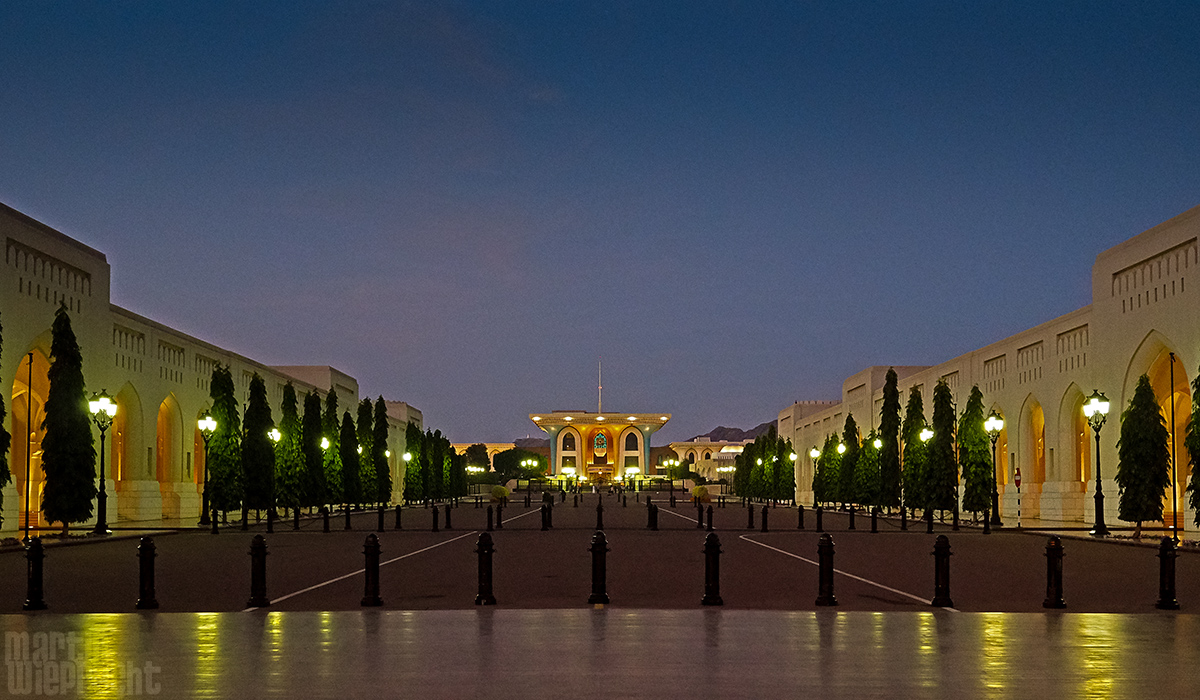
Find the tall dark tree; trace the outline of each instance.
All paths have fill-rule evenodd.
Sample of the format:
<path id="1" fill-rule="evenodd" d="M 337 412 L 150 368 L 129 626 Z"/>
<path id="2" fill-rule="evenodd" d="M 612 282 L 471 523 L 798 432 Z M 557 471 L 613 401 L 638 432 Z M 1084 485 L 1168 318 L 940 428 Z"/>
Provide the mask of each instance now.
<path id="1" fill-rule="evenodd" d="M 934 390 L 933 436 L 930 441 L 927 471 L 930 501 L 928 507 L 937 510 L 954 510 L 958 501 L 958 466 L 955 448 L 955 434 L 956 420 L 954 403 L 951 391 L 944 380 L 939 380 Z"/>
<path id="2" fill-rule="evenodd" d="M 5 428 L 6 409 L 5 407 L 4 392 L 0 392 L 0 511 L 3 507 L 3 487 L 12 482 L 12 476 L 8 459 L 8 455 L 11 443 L 11 436 Z M 0 359 L 2 359 L 3 335 L 2 323 L 0 323 Z"/>
<path id="3" fill-rule="evenodd" d="M 439 429 L 427 434 L 429 458 L 427 467 L 429 476 L 427 482 L 430 486 L 431 497 L 438 501 L 446 497 L 445 485 L 446 463 L 446 445 Z"/>
<path id="4" fill-rule="evenodd" d="M 345 411 L 341 422 L 339 434 L 338 448 L 340 453 L 342 480 L 342 501 L 348 505 L 361 504 L 363 500 L 362 483 L 360 477 L 360 458 L 356 427 L 350 412 Z"/>
<path id="5" fill-rule="evenodd" d="M 983 395 L 976 384 L 972 390 L 965 408 L 959 421 L 958 438 L 958 450 L 963 479 L 963 490 L 962 507 L 964 511 L 980 514 L 991 505 L 991 497 L 993 473 L 991 459 L 990 440 L 984 428 L 985 417 L 984 412 Z"/>
<path id="6" fill-rule="evenodd" d="M 835 434 L 830 434 L 826 438 L 814 471 L 813 487 L 815 504 L 827 503 L 837 501 L 836 488 L 840 474 L 840 454 L 836 451 L 841 439 Z"/>
<path id="7" fill-rule="evenodd" d="M 285 508 L 298 509 L 302 504 L 303 484 L 305 473 L 305 458 L 302 441 L 303 435 L 302 426 L 298 411 L 297 397 L 293 384 L 289 381 L 284 386 L 281 407 L 281 417 L 278 427 L 280 439 L 275 446 L 275 492 L 277 504 Z"/>
<path id="8" fill-rule="evenodd" d="M 1169 435 L 1166 423 L 1153 392 L 1148 375 L 1141 375 L 1128 408 L 1123 412 L 1118 449 L 1119 462 L 1115 479 L 1119 487 L 1119 518 L 1136 523 L 1135 537 L 1140 537 L 1142 522 L 1163 520 L 1164 492 L 1170 484 L 1170 466 Z"/>
<path id="9" fill-rule="evenodd" d="M 541 460 L 541 456 L 534 452 L 515 447 L 497 454 L 494 459 L 494 466 L 499 482 L 504 484 L 513 479 L 520 479 L 537 478 L 545 474 L 544 469 L 530 470 L 521 466 L 521 462 L 533 459 Z"/>
<path id="10" fill-rule="evenodd" d="M 448 486 L 447 497 L 459 497 L 467 495 L 466 462 L 465 455 L 459 455 L 446 438 L 447 446 L 447 458 L 446 462 L 447 468 L 446 482 Z"/>
<path id="11" fill-rule="evenodd" d="M 853 484 L 853 501 L 865 506 L 878 505 L 879 495 L 881 485 L 879 463 L 879 456 L 880 448 L 874 447 L 877 436 L 875 432 L 871 432 L 863 443 L 856 461 Z"/>
<path id="12" fill-rule="evenodd" d="M 97 495 L 94 439 L 88 410 L 81 351 L 73 331 L 65 305 L 59 305 L 52 327 L 51 362 L 48 375 L 49 387 L 43 423 L 42 462 L 45 478 L 42 510 L 48 522 L 61 522 L 65 535 L 70 523 L 84 522 L 92 516 L 93 502 Z"/>
<path id="13" fill-rule="evenodd" d="M 879 455 L 880 477 L 879 505 L 887 508 L 898 507 L 901 502 L 901 472 L 900 449 L 901 408 L 897 373 L 890 368 L 886 375 L 883 391 L 883 400 L 881 409 L 879 438 L 882 444 Z"/>
<path id="14" fill-rule="evenodd" d="M 328 496 L 324 468 L 324 456 L 321 444 L 324 434 L 324 423 L 322 413 L 322 403 L 317 391 L 310 391 L 305 394 L 301 434 L 301 446 L 304 462 L 304 470 L 302 482 L 302 505 L 310 507 L 321 506 L 328 502 Z"/>
<path id="15" fill-rule="evenodd" d="M 777 481 L 775 497 L 780 500 L 791 500 L 796 498 L 796 467 L 799 459 L 792 459 L 791 455 L 796 454 L 790 440 L 781 440 L 779 444 L 779 461 L 786 466 L 780 469 L 780 475 Z"/>
<path id="16" fill-rule="evenodd" d="M 426 497 L 424 475 L 421 465 L 421 457 L 423 450 L 423 435 L 420 428 L 410 421 L 406 429 L 405 449 L 409 456 L 409 461 L 405 461 L 404 492 L 404 500 L 409 501 L 423 501 Z"/>
<path id="17" fill-rule="evenodd" d="M 377 496 L 377 481 L 374 442 L 373 419 L 373 405 L 370 399 L 362 399 L 358 406 L 356 421 L 356 435 L 360 449 L 359 454 L 359 479 L 362 503 L 375 504 L 380 500 Z"/>
<path id="18" fill-rule="evenodd" d="M 469 445 L 465 452 L 466 465 L 480 467 L 486 469 L 490 469 L 490 460 L 486 446 L 480 443 Z"/>
<path id="19" fill-rule="evenodd" d="M 217 365 L 212 372 L 210 384 L 210 397 L 213 403 L 210 413 L 217 425 L 207 447 L 205 466 L 209 473 L 210 507 L 225 512 L 240 509 L 243 493 L 241 424 L 239 407 L 231 372 L 229 366 Z"/>
<path id="20" fill-rule="evenodd" d="M 376 478 L 376 484 L 375 491 L 378 502 L 385 505 L 390 504 L 392 499 L 393 482 L 389 460 L 389 429 L 387 409 L 385 400 L 380 395 L 373 406 L 372 452 Z"/>
<path id="21" fill-rule="evenodd" d="M 343 466 L 340 445 L 340 438 L 341 424 L 336 390 L 332 386 L 326 395 L 323 418 L 323 434 L 328 443 L 328 447 L 324 450 L 323 463 L 327 498 L 330 503 L 342 503 L 347 501 L 344 497 Z"/>
<path id="22" fill-rule="evenodd" d="M 253 509 L 265 509 L 271 507 L 271 480 L 275 465 L 275 447 L 268 433 L 274 426 L 264 380 L 255 372 L 249 385 L 249 396 L 243 423 L 242 466 L 245 481 L 244 490 L 246 507 Z"/>
<path id="23" fill-rule="evenodd" d="M 927 448 L 924 442 L 920 438 L 920 434 L 926 427 L 922 396 L 919 388 L 915 386 L 910 389 L 901 431 L 904 449 L 903 454 L 903 507 L 911 509 L 925 509 L 927 501 L 925 479 Z"/>
<path id="24" fill-rule="evenodd" d="M 1192 408 L 1185 439 L 1185 446 L 1188 452 L 1191 473 L 1186 491 L 1189 497 L 1188 504 L 1195 514 L 1194 523 L 1200 527 L 1200 369 L 1196 378 L 1192 383 Z"/>
<path id="25" fill-rule="evenodd" d="M 838 493 L 839 500 L 845 503 L 854 503 L 854 490 L 853 486 L 855 469 L 861 448 L 861 435 L 852 414 L 848 413 L 844 426 L 842 437 L 842 443 L 845 447 L 845 452 L 841 455 L 839 476 Z"/>

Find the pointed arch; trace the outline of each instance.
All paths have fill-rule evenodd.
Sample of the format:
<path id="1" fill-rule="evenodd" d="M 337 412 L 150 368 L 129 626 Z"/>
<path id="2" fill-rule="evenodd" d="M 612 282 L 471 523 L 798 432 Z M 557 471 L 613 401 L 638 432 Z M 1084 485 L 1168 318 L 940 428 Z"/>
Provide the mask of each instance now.
<path id="1" fill-rule="evenodd" d="M 176 397 L 172 393 L 167 395 L 159 405 L 156 420 L 155 460 L 156 478 L 160 485 L 182 481 L 182 456 L 184 449 L 182 437 L 183 433 L 182 415 Z"/>
<path id="2" fill-rule="evenodd" d="M 1017 460 L 1013 467 L 1021 469 L 1023 485 L 1039 485 L 1045 482 L 1046 472 L 1045 414 L 1041 404 L 1031 392 L 1023 402 L 1018 428 L 1017 451 Z"/>
<path id="3" fill-rule="evenodd" d="M 11 423 L 10 469 L 18 495 L 18 527 L 23 527 L 28 513 L 29 526 L 43 525 L 40 515 L 41 496 L 44 483 L 44 475 L 41 468 L 44 408 L 49 388 L 48 372 L 49 366 L 48 345 L 44 349 L 38 341 L 21 356 L 10 393 L 9 411 Z M 27 470 L 30 477 L 26 481 Z"/>
<path id="4" fill-rule="evenodd" d="M 1073 382 L 1065 390 L 1060 403 L 1058 417 L 1059 452 L 1052 473 L 1047 480 L 1083 484 L 1090 480 L 1092 471 L 1092 446 L 1090 429 L 1082 412 L 1085 396 L 1080 386 Z"/>
<path id="5" fill-rule="evenodd" d="M 126 382 L 117 393 L 114 399 L 118 406 L 118 410 L 111 431 L 110 459 L 112 479 L 118 483 L 139 478 L 136 472 L 136 456 L 141 454 L 143 417 L 140 397 L 136 389 L 130 382 Z"/>

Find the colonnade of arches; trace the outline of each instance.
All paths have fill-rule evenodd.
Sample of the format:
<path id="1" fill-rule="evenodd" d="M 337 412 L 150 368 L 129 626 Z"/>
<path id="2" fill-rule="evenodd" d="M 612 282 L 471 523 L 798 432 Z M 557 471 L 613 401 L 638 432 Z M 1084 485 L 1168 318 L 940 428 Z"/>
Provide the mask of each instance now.
<path id="1" fill-rule="evenodd" d="M 192 506 L 203 482 L 203 440 L 195 424 L 200 415 L 185 417 L 176 396 L 172 393 L 149 404 L 154 416 L 153 431 L 148 430 L 146 407 L 133 383 L 126 382 L 115 393 L 106 388 L 119 408 L 105 439 L 105 476 L 113 485 L 108 494 L 109 511 L 124 519 L 143 519 L 154 516 L 139 501 L 144 500 L 147 484 L 157 483 L 157 496 L 147 502 L 161 502 L 161 518 L 192 517 Z M 17 512 L 17 527 L 32 526 L 50 526 L 40 515 L 44 478 L 40 460 L 45 400 L 48 394 L 49 359 L 45 349 L 36 348 L 22 356 L 9 396 L 8 412 L 11 418 L 13 440 L 10 455 L 10 466 L 18 497 L 18 503 L 5 503 L 5 522 L 11 523 L 12 513 Z M 95 447 L 99 458 L 99 430 L 94 428 Z M 140 492 L 141 498 L 125 495 L 134 491 Z"/>

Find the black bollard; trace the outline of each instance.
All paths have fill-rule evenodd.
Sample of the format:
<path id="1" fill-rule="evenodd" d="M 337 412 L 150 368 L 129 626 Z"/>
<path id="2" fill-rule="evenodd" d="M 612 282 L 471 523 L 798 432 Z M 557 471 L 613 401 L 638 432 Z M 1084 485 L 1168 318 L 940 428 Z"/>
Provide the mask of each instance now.
<path id="1" fill-rule="evenodd" d="M 761 532 L 765 533 L 769 531 L 768 526 L 768 506 L 763 504 L 761 514 Z"/>
<path id="2" fill-rule="evenodd" d="M 931 602 L 933 607 L 954 607 L 953 601 L 950 596 L 950 569 L 949 558 L 952 554 L 948 538 L 944 535 L 939 535 L 936 540 L 933 555 L 935 559 L 935 595 Z"/>
<path id="3" fill-rule="evenodd" d="M 747 507 L 748 518 L 748 522 L 747 529 L 751 529 L 751 530 L 755 528 L 754 519 L 754 508 L 751 504 L 751 506 Z"/>
<path id="4" fill-rule="evenodd" d="M 983 513 L 983 527 L 982 534 L 986 535 L 991 534 L 990 520 L 989 516 L 990 506 L 985 506 Z"/>
<path id="5" fill-rule="evenodd" d="M 531 497 L 528 491 L 525 495 L 524 504 L 527 509 L 531 506 Z"/>
<path id="6" fill-rule="evenodd" d="M 269 534 L 274 533 L 274 527 L 275 509 L 276 508 L 272 507 L 267 509 L 267 523 L 266 532 Z"/>
<path id="7" fill-rule="evenodd" d="M 676 501 L 675 497 L 673 493 L 671 493 L 670 498 L 670 504 L 669 504 L 671 508 L 675 508 L 676 506 Z"/>
<path id="8" fill-rule="evenodd" d="M 653 531 L 658 531 L 658 518 L 659 508 L 657 505 L 653 505 L 651 512 L 651 525 L 650 529 Z"/>
<path id="9" fill-rule="evenodd" d="M 592 539 L 590 550 L 592 554 L 592 591 L 587 604 L 609 604 L 609 597 L 606 590 L 606 555 L 609 550 L 607 546 L 607 541 L 603 531 L 597 530 Z"/>
<path id="10" fill-rule="evenodd" d="M 43 575 L 43 569 L 45 554 L 43 545 L 40 537 L 34 537 L 26 544 L 27 572 L 27 598 L 23 606 L 23 610 L 44 610 L 49 608 L 44 600 Z"/>
<path id="11" fill-rule="evenodd" d="M 927 509 L 925 514 L 925 518 L 927 523 L 927 534 L 933 534 L 934 530 L 934 525 L 933 514 L 932 509 Z"/>
<path id="12" fill-rule="evenodd" d="M 503 500 L 497 505 L 496 516 L 496 521 L 495 526 L 497 530 L 503 529 L 503 512 L 505 503 Z"/>
<path id="13" fill-rule="evenodd" d="M 819 505 L 815 507 L 816 527 L 816 532 L 820 533 L 824 532 L 823 527 L 823 508 Z"/>
<path id="14" fill-rule="evenodd" d="M 248 507 L 244 506 L 241 512 L 241 530 L 246 531 L 248 530 Z"/>
<path id="15" fill-rule="evenodd" d="M 695 505 L 697 514 L 696 517 L 696 525 L 697 529 L 702 529 L 704 526 L 704 512 L 703 505 L 697 501 Z"/>
<path id="16" fill-rule="evenodd" d="M 251 564 L 251 594 L 246 607 L 265 607 L 270 606 L 270 601 L 267 596 L 266 569 L 267 545 L 262 535 L 255 535 L 250 548 Z"/>
<path id="17" fill-rule="evenodd" d="M 907 531 L 907 508 L 903 506 L 900 509 L 901 523 L 900 527 L 901 531 Z"/>
<path id="18" fill-rule="evenodd" d="M 151 537 L 142 537 L 138 546 L 139 572 L 139 595 L 134 609 L 157 609 L 159 605 L 155 592 L 155 568 L 156 548 Z"/>
<path id="19" fill-rule="evenodd" d="M 856 530 L 855 516 L 856 510 L 854 506 L 849 506 L 849 523 L 848 530 Z"/>
<path id="20" fill-rule="evenodd" d="M 621 498 L 622 502 L 622 507 L 627 507 L 627 496 L 626 494 L 622 494 Z"/>
<path id="21" fill-rule="evenodd" d="M 321 511 L 323 519 L 323 533 L 330 533 L 330 514 L 328 508 L 322 507 Z"/>
<path id="22" fill-rule="evenodd" d="M 444 510 L 444 529 L 451 530 L 452 528 L 451 516 L 452 512 L 451 506 L 448 503 Z"/>
<path id="23" fill-rule="evenodd" d="M 1061 539 L 1057 536 L 1051 536 L 1046 546 L 1045 555 L 1047 559 L 1047 596 L 1043 603 L 1044 608 L 1062 609 L 1066 607 L 1063 596 L 1063 583 L 1062 579 L 1064 554 Z"/>
<path id="24" fill-rule="evenodd" d="M 293 530 L 300 530 L 300 511 L 299 507 L 293 509 Z"/>
<path id="25" fill-rule="evenodd" d="M 602 501 L 598 503 L 596 509 L 596 530 L 604 530 L 603 513 L 604 509 L 603 509 Z"/>
<path id="26" fill-rule="evenodd" d="M 647 507 L 647 520 L 646 529 L 652 529 L 653 522 L 654 518 L 654 507 L 652 503 L 651 504 L 648 498 Z"/>
<path id="27" fill-rule="evenodd" d="M 383 533 L 385 529 L 385 519 L 386 509 L 384 505 L 380 505 L 378 509 L 377 528 L 377 532 Z"/>
<path id="28" fill-rule="evenodd" d="M 707 518 L 707 526 L 706 528 L 708 532 L 714 532 L 713 523 L 713 507 L 709 505 L 706 512 Z"/>
<path id="29" fill-rule="evenodd" d="M 720 593 L 720 581 L 719 562 L 721 551 L 720 542 L 717 535 L 714 531 L 706 536 L 704 547 L 705 561 L 705 580 L 704 595 L 701 602 L 702 606 L 715 606 L 724 605 Z M 711 515 L 711 506 L 709 511 Z"/>
<path id="30" fill-rule="evenodd" d="M 871 510 L 871 533 L 878 533 L 878 519 L 879 509 L 880 508 L 876 507 Z"/>
<path id="31" fill-rule="evenodd" d="M 493 583 L 492 566 L 494 547 L 492 537 L 485 532 L 480 534 L 477 543 L 476 553 L 478 554 L 478 590 L 474 605 L 496 605 L 496 600 L 493 593 Z"/>
<path id="32" fill-rule="evenodd" d="M 490 505 L 487 506 L 486 521 L 486 531 L 489 532 L 493 531 L 493 518 L 494 514 L 493 507 Z"/>
<path id="33" fill-rule="evenodd" d="M 565 490 L 561 490 L 563 491 L 560 491 L 561 496 L 561 500 L 564 504 L 565 502 L 565 498 L 566 494 Z"/>
<path id="34" fill-rule="evenodd" d="M 816 606 L 834 606 L 838 605 L 834 592 L 834 543 L 831 535 L 825 533 L 820 536 L 818 547 L 819 572 L 818 577 L 818 596 L 815 602 Z"/>
<path id="35" fill-rule="evenodd" d="M 344 508 L 345 520 L 344 530 L 352 530 L 351 517 L 351 507 L 348 505 Z"/>
<path id="36" fill-rule="evenodd" d="M 402 508 L 399 503 L 395 508 L 395 517 L 394 530 L 403 530 L 402 524 L 401 509 Z"/>
<path id="37" fill-rule="evenodd" d="M 548 511 L 547 507 L 545 503 L 540 506 L 541 530 L 544 531 L 549 531 L 549 524 Z"/>
<path id="38" fill-rule="evenodd" d="M 953 511 L 952 524 L 952 531 L 959 531 L 959 512 L 956 503 L 956 506 Z"/>
<path id="39" fill-rule="evenodd" d="M 375 607 L 382 606 L 383 602 L 380 596 L 380 581 L 379 577 L 380 555 L 381 549 L 377 536 L 373 533 L 367 535 L 364 545 L 365 564 L 364 568 L 365 574 L 364 595 L 359 605 L 367 607 Z"/>
<path id="40" fill-rule="evenodd" d="M 579 499 L 578 495 L 573 495 L 573 507 L 578 507 L 578 503 Z"/>
<path id="41" fill-rule="evenodd" d="M 798 506 L 798 522 L 797 529 L 804 529 L 804 507 L 802 504 Z"/>
<path id="42" fill-rule="evenodd" d="M 547 504 L 547 522 L 550 528 L 553 529 L 553 520 L 554 504 L 552 498 Z"/>
<path id="43" fill-rule="evenodd" d="M 218 534 L 218 526 L 217 509 L 214 504 L 212 507 L 211 527 L 210 534 Z"/>
<path id="44" fill-rule="evenodd" d="M 1176 598 L 1175 574 L 1176 570 L 1175 560 L 1178 555 L 1172 538 L 1165 537 L 1161 539 L 1159 555 L 1160 566 L 1159 598 L 1155 605 L 1156 609 L 1167 610 L 1178 610 L 1180 606 Z"/>
<path id="45" fill-rule="evenodd" d="M 433 505 L 432 510 L 432 526 L 431 531 L 435 533 L 439 532 L 439 509 L 437 505 Z"/>

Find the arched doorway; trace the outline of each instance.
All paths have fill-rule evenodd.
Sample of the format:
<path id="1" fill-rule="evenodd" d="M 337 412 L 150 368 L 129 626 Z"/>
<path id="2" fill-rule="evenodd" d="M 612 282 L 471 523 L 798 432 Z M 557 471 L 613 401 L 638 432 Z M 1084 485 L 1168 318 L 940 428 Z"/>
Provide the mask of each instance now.
<path id="1" fill-rule="evenodd" d="M 1060 403 L 1058 421 L 1058 453 L 1053 461 L 1048 479 L 1051 485 L 1060 493 L 1063 519 L 1083 520 L 1086 487 L 1091 477 L 1092 451 L 1091 430 L 1083 414 L 1084 394 L 1079 386 L 1072 382 L 1065 392 Z"/>
<path id="2" fill-rule="evenodd" d="M 177 488 L 182 480 L 181 458 L 183 449 L 182 434 L 182 420 L 178 404 L 173 395 L 169 395 L 160 403 L 156 420 L 155 460 L 156 478 L 159 485 L 162 501 L 162 517 L 171 518 L 180 516 L 180 501 Z"/>
<path id="3" fill-rule="evenodd" d="M 22 356 L 10 395 L 11 433 L 10 467 L 18 495 L 18 527 L 23 528 L 28 524 L 31 528 L 45 525 L 40 513 L 44 476 L 41 464 L 44 406 L 49 386 L 48 377 L 49 359 L 41 350 L 36 349 Z"/>
<path id="4" fill-rule="evenodd" d="M 1169 446 L 1175 461 L 1175 506 L 1172 510 L 1172 491 L 1169 486 L 1164 493 L 1164 520 L 1169 526 L 1172 513 L 1176 513 L 1176 524 L 1181 530 L 1186 528 L 1184 513 L 1186 500 L 1185 493 L 1189 471 L 1190 459 L 1185 443 L 1187 427 L 1191 409 L 1191 391 L 1186 369 L 1177 354 L 1173 359 L 1169 350 L 1164 349 L 1153 362 L 1147 372 L 1169 434 Z"/>
<path id="5" fill-rule="evenodd" d="M 1046 428 L 1044 411 L 1039 401 L 1031 394 L 1027 398 L 1022 409 L 1019 430 L 1018 457 L 1013 469 L 1020 468 L 1022 480 L 1020 489 L 1022 515 L 1026 517 L 1037 517 L 1040 513 L 1042 487 L 1046 478 Z"/>

